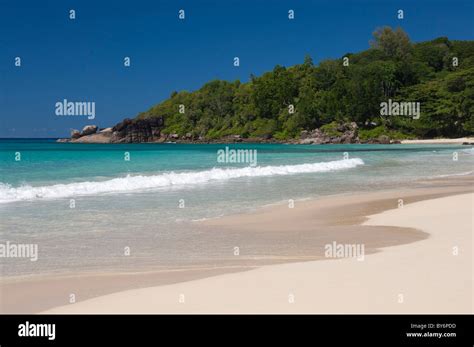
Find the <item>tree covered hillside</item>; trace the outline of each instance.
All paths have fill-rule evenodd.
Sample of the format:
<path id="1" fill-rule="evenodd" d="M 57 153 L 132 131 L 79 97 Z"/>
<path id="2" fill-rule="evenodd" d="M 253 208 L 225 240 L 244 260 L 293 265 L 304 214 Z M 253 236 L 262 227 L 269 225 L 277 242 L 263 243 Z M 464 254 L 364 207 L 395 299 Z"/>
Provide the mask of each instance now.
<path id="1" fill-rule="evenodd" d="M 359 135 L 363 140 L 385 134 L 394 139 L 417 137 L 456 137 L 474 134 L 474 41 L 451 41 L 445 37 L 422 43 L 411 43 L 406 33 L 400 28 L 394 30 L 386 27 L 376 30 L 368 50 L 358 53 L 348 53 L 339 59 L 323 61 L 316 66 L 308 55 L 301 64 L 290 67 L 277 66 L 271 71 L 259 76 L 251 76 L 250 82 L 246 83 L 215 80 L 207 83 L 197 91 L 173 92 L 167 100 L 138 115 L 139 119 L 154 117 L 163 117 L 164 123 L 163 134 L 190 135 L 207 139 L 217 139 L 232 135 L 251 137 L 274 138 L 278 140 L 286 140 L 299 137 L 302 130 L 310 130 L 322 127 L 328 131 L 345 122 L 356 122 L 359 127 Z M 420 103 L 421 115 L 419 119 L 403 116 L 381 116 L 381 102 L 389 100 Z"/>

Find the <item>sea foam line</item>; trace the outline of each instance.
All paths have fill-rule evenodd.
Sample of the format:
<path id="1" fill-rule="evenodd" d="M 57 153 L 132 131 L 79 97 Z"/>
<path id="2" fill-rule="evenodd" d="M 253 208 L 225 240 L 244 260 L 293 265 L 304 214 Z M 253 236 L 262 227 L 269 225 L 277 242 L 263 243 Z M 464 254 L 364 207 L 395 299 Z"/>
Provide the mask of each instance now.
<path id="1" fill-rule="evenodd" d="M 76 196 L 93 195 L 108 193 L 119 193 L 148 190 L 154 188 L 200 184 L 216 181 L 222 181 L 236 178 L 247 177 L 281 176 L 294 174 L 327 172 L 354 168 L 365 163 L 359 158 L 294 165 L 270 166 L 235 168 L 215 168 L 203 171 L 182 172 L 178 173 L 172 172 L 147 176 L 141 175 L 121 177 L 103 181 L 90 181 L 34 187 L 26 185 L 14 187 L 8 184 L 0 183 L 0 203 L 46 199 L 68 198 Z"/>
<path id="2" fill-rule="evenodd" d="M 429 177 L 430 179 L 443 178 L 457 176 L 465 176 L 472 175 L 474 172 L 474 171 L 468 171 L 459 173 L 446 174 L 442 174 Z"/>

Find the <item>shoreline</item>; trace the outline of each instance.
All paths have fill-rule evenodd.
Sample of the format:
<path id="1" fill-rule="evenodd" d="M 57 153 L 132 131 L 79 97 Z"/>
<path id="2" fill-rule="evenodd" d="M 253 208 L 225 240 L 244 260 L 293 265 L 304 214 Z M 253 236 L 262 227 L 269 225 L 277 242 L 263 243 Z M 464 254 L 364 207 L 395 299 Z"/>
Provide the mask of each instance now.
<path id="1" fill-rule="evenodd" d="M 460 145 L 474 145 L 474 137 L 462 137 L 464 138 L 446 139 L 421 139 L 407 140 L 403 140 L 402 139 L 401 144 L 448 144 L 455 145 L 453 144 Z"/>
<path id="2" fill-rule="evenodd" d="M 212 232 L 240 233 L 247 236 L 248 241 L 263 240 L 262 253 L 266 242 L 287 242 L 290 247 L 296 239 L 312 245 L 308 249 L 312 256 L 300 264 L 327 261 L 324 257 L 324 245 L 331 242 L 335 237 L 340 242 L 364 241 L 367 257 L 384 252 L 385 248 L 398 245 L 404 246 L 429 238 L 428 234 L 422 231 L 410 228 L 390 227 L 377 227 L 377 233 L 369 232 L 371 228 L 362 225 L 367 216 L 393 208 L 399 197 L 403 196 L 407 204 L 418 201 L 464 193 L 473 189 L 473 176 L 456 177 L 456 178 L 432 180 L 423 184 L 402 190 L 377 191 L 369 193 L 332 196 L 298 202 L 296 208 L 289 210 L 286 206 L 276 205 L 259 208 L 257 212 L 242 215 L 230 216 L 200 222 L 203 229 Z M 283 255 L 277 265 L 266 264 L 262 265 L 247 259 L 241 266 L 223 267 L 210 266 L 206 269 L 173 269 L 143 273 L 128 274 L 120 273 L 93 274 L 65 277 L 49 277 L 1 283 L 4 300 L 1 311 L 11 313 L 40 312 L 56 307 L 67 304 L 68 293 L 76 293 L 78 303 L 69 307 L 71 309 L 82 302 L 131 290 L 157 286 L 166 287 L 239 273 L 275 266 L 285 266 L 289 264 L 299 264 L 295 253 L 287 259 Z M 297 248 L 298 255 L 304 258 L 304 252 Z M 244 245 L 241 251 L 245 253 Z M 23 301 L 19 303 L 19 296 Z"/>
<path id="3" fill-rule="evenodd" d="M 346 258 L 333 261 L 317 261 L 268 266 L 249 271 L 223 275 L 172 285 L 126 291 L 97 298 L 73 305 L 55 308 L 44 313 L 264 313 L 472 313 L 473 294 L 472 289 L 472 221 L 469 215 L 472 211 L 473 192 L 408 203 L 403 209 L 393 209 L 370 216 L 362 225 L 374 227 L 393 225 L 411 228 L 417 226 L 432 231 L 428 239 L 418 242 L 388 247 L 380 252 L 369 256 L 362 262 Z M 453 244 L 459 246 L 460 252 L 455 255 L 450 251 Z M 446 204 L 461 207 L 456 210 L 445 210 Z M 448 234 L 447 226 L 455 227 Z"/>
<path id="4" fill-rule="evenodd" d="M 90 140 L 78 141 L 73 141 L 69 138 L 58 137 L 36 138 L 0 138 L 0 140 L 51 140 L 57 143 L 94 144 L 117 144 L 121 145 L 134 144 L 194 144 L 198 145 L 213 144 L 227 145 L 232 144 L 274 144 L 297 145 L 319 145 L 315 143 L 311 144 L 306 143 L 302 143 L 298 140 L 290 141 L 283 141 L 271 139 L 243 138 L 237 141 L 228 139 L 223 141 L 223 139 L 218 140 L 200 141 L 178 139 L 173 141 L 125 142 L 107 142 L 101 139 L 97 142 L 93 141 L 94 137 L 101 134 L 98 133 L 93 135 L 86 135 L 85 137 L 91 136 Z M 463 137 L 461 138 L 446 138 L 399 140 L 388 143 L 384 145 L 393 144 L 416 144 L 421 145 L 426 144 L 465 145 L 470 146 L 474 145 L 474 137 Z M 384 144 L 380 143 L 371 143 L 368 141 L 363 142 L 353 143 L 323 143 L 320 145 L 349 145 L 354 144 L 365 145 Z"/>
<path id="5" fill-rule="evenodd" d="M 375 139 L 364 141 L 344 143 L 340 143 L 336 142 L 332 143 L 310 143 L 303 140 L 281 140 L 253 138 L 240 138 L 236 139 L 232 138 L 212 140 L 195 140 L 177 139 L 153 141 L 135 142 L 110 142 L 109 138 L 97 133 L 98 134 L 86 135 L 78 139 L 60 138 L 54 138 L 56 143 L 101 144 L 219 144 L 223 145 L 236 144 L 274 144 L 297 145 L 351 145 L 355 144 L 362 145 L 371 145 L 378 144 L 382 145 L 403 144 L 416 144 L 420 145 L 427 144 L 465 145 L 474 145 L 474 137 L 450 138 L 428 139 L 398 140 L 391 140 L 386 143 L 379 142 Z"/>

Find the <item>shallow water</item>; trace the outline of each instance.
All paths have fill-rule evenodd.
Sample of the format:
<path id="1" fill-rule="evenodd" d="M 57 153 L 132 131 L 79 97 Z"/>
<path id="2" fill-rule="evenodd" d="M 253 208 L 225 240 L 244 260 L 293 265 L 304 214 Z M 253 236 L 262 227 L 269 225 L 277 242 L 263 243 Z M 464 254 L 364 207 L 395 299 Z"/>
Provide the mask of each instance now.
<path id="1" fill-rule="evenodd" d="M 132 270 L 178 266 L 189 266 L 201 263 L 222 265 L 230 260 L 233 238 L 220 231 L 214 235 L 203 235 L 196 221 L 242 212 L 252 211 L 261 206 L 291 199 L 297 200 L 335 194 L 392 188 L 422 179 L 469 174 L 474 170 L 474 151 L 472 147 L 449 145 L 311 145 L 251 144 L 228 145 L 229 149 L 257 150 L 257 166 L 251 166 L 247 163 L 219 163 L 216 155 L 225 145 L 137 144 L 105 145 L 56 143 L 52 140 L 0 140 L 0 242 L 31 243 L 39 245 L 39 259 L 35 262 L 2 258 L 2 276 L 9 276 L 76 271 Z M 273 254 L 276 248 L 258 255 L 264 258 Z M 125 256 L 128 246 L 131 256 Z"/>

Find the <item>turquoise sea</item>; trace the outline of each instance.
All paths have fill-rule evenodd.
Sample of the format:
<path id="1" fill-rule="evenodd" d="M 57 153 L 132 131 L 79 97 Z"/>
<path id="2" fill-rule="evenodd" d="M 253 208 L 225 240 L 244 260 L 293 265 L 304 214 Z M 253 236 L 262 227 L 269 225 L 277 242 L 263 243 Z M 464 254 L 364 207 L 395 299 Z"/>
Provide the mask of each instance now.
<path id="1" fill-rule="evenodd" d="M 470 175 L 474 169 L 474 149 L 470 146 L 440 145 L 299 145 L 265 144 L 205 145 L 199 144 L 80 144 L 56 143 L 54 139 L 2 139 L 0 143 L 0 241 L 38 244 L 39 254 L 38 261 L 3 259 L 2 275 L 12 276 L 79 271 L 132 271 L 211 264 L 232 264 L 232 248 L 239 240 L 239 234 L 226 235 L 226 231 L 217 231 L 212 235 L 205 235 L 197 226 L 200 220 L 254 210 L 264 205 L 336 194 L 395 188 L 415 181 L 455 175 Z M 227 146 L 231 149 L 257 150 L 257 166 L 251 166 L 247 163 L 220 163 L 216 154 Z M 263 259 L 280 255 L 286 245 L 276 245 L 265 250 L 259 248 L 258 255 Z M 130 255 L 124 256 L 125 247 L 130 248 Z"/>

